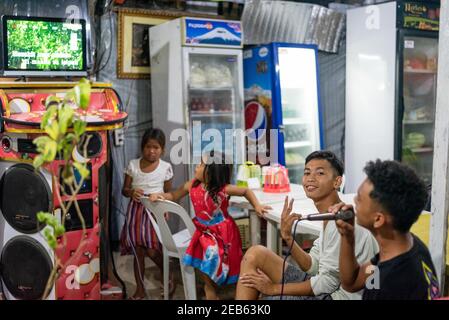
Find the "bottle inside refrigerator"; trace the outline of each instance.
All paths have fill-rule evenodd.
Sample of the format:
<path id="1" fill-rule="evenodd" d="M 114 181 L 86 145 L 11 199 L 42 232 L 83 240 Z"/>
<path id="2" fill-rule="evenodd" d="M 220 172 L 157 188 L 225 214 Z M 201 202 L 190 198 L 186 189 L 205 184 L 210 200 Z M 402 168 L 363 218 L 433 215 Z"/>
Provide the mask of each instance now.
<path id="1" fill-rule="evenodd" d="M 239 56 L 234 52 L 223 53 L 223 51 L 210 52 L 211 49 L 187 48 L 184 53 L 188 68 L 185 73 L 187 78 L 187 91 L 186 95 L 188 107 L 188 127 L 192 133 L 192 155 L 194 163 L 190 170 L 193 176 L 195 164 L 201 161 L 202 154 L 208 153 L 213 150 L 225 153 L 228 160 L 236 164 L 238 151 L 234 139 L 235 129 L 242 128 L 242 117 L 237 115 L 242 112 L 240 90 L 241 83 L 239 79 L 240 75 Z M 233 166 L 235 172 L 238 166 Z"/>
<path id="2" fill-rule="evenodd" d="M 432 179 L 433 159 L 434 133 L 436 99 L 438 39 L 434 38 L 428 38 L 420 36 L 409 36 L 405 35 L 403 38 L 403 84 L 402 88 L 403 92 L 403 110 L 402 133 L 402 161 L 415 169 L 426 184 L 430 184 Z"/>

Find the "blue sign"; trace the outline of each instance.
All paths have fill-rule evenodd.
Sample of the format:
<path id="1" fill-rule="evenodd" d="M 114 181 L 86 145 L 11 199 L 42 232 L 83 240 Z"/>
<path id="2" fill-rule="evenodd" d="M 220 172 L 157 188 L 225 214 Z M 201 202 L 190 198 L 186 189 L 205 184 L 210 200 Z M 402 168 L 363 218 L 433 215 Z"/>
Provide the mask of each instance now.
<path id="1" fill-rule="evenodd" d="M 185 45 L 203 45 L 226 46 L 235 46 L 242 47 L 242 33 L 240 21 L 226 21 L 197 19 L 185 18 Z"/>

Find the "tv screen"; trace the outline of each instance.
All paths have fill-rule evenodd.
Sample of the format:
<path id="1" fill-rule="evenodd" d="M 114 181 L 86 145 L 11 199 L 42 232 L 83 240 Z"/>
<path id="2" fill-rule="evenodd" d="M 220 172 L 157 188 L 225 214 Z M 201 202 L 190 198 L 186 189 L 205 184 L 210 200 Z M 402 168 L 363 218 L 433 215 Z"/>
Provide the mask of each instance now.
<path id="1" fill-rule="evenodd" d="M 86 29 L 84 20 L 70 20 L 54 18 L 44 18 L 9 16 L 3 16 L 2 21 L 3 27 L 4 75 L 19 76 L 83 76 L 87 75 L 86 68 Z"/>

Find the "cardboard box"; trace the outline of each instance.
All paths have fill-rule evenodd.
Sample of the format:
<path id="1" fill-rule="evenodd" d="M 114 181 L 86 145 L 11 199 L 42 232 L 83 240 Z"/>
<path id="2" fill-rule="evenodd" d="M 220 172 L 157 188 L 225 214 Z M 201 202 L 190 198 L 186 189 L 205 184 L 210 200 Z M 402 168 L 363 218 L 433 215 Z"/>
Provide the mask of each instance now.
<path id="1" fill-rule="evenodd" d="M 242 243 L 242 249 L 244 250 L 248 249 L 251 245 L 250 232 L 250 226 L 249 219 L 247 216 L 246 218 L 236 219 L 235 221 L 239 229 L 241 239 Z"/>

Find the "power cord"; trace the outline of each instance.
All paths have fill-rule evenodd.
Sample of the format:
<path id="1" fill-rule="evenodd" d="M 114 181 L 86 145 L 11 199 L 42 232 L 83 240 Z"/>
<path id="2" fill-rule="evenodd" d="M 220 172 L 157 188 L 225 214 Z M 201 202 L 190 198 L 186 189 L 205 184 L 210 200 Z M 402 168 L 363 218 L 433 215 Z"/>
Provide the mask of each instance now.
<path id="1" fill-rule="evenodd" d="M 96 8 L 95 14 L 99 16 L 100 20 L 95 27 L 94 31 L 96 39 L 95 40 L 95 49 L 97 53 L 94 60 L 94 64 L 92 70 L 92 74 L 96 75 L 105 68 L 108 64 L 110 60 L 112 51 L 113 38 L 111 34 L 110 40 L 108 57 L 106 61 L 103 65 L 103 59 L 106 52 L 106 48 L 104 48 L 102 52 L 99 52 L 101 43 L 101 18 L 107 11 L 108 15 L 109 26 L 109 30 L 112 30 L 112 11 L 111 7 L 114 1 L 110 0 L 106 3 L 104 3 L 104 8 Z"/>
<path id="2" fill-rule="evenodd" d="M 296 229 L 298 224 L 300 221 L 301 220 L 297 220 L 295 223 L 292 234 L 292 242 L 286 255 L 283 261 L 282 272 L 282 279 L 280 296 L 280 300 L 282 300 L 283 296 L 285 280 L 285 266 L 287 258 L 291 255 L 291 253 L 293 246 L 295 242 Z"/>

